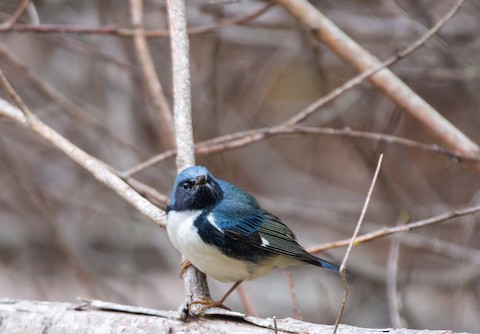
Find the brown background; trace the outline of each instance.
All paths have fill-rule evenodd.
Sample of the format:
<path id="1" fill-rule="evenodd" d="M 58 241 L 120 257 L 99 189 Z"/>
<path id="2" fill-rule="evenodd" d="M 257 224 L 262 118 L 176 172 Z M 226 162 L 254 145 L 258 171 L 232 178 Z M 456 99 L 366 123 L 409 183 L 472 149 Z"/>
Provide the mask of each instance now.
<path id="1" fill-rule="evenodd" d="M 152 224 L 57 151 L 16 125 L 0 118 L 0 297 L 66 301 L 73 302 L 79 296 L 157 308 L 176 309 L 184 299 L 183 284 L 178 277 L 179 254 L 171 247 L 165 231 Z M 216 176 L 230 181 L 252 192 L 267 209 L 279 216 L 293 229 L 305 247 L 350 237 L 360 212 L 380 152 L 386 156 L 364 224 L 363 232 L 408 221 L 414 221 L 478 203 L 479 176 L 464 163 L 434 153 L 369 140 L 313 135 L 275 137 L 240 149 L 198 157 L 198 164 L 206 165 Z M 86 151 L 122 171 L 165 149 L 138 65 L 131 38 L 93 34 L 22 33 L 13 31 L 0 33 L 0 66 L 23 99 L 41 119 Z M 280 8 L 272 8 L 264 15 L 246 24 L 190 37 L 194 129 L 196 142 L 224 134 L 278 124 L 357 74 L 323 45 L 319 44 Z M 398 262 L 398 290 L 403 326 L 414 328 L 449 329 L 472 332 L 480 329 L 480 259 L 478 218 L 473 215 L 403 235 Z M 392 67 L 392 71 L 476 143 L 480 143 L 479 83 L 480 1 L 469 1 L 427 45 Z M 425 33 L 450 7 L 453 1 L 315 1 L 311 2 L 344 31 L 380 59 L 387 59 Z M 401 111 L 367 82 L 321 109 L 303 124 L 385 133 L 440 145 L 422 125 Z M 390 327 L 386 283 L 391 237 L 355 247 L 348 266 L 360 279 L 352 284 L 344 323 L 368 327 Z M 34 2 L 41 22 L 96 27 L 102 25 L 131 27 L 127 1 L 43 1 Z M 338 276 L 307 266 L 292 269 L 302 315 L 309 322 L 334 323 L 343 293 Z M 259 316 L 293 317 L 294 313 L 286 280 L 280 269 L 264 278 L 245 284 L 245 289 Z M 206 1 L 187 1 L 189 26 L 197 26 L 252 12 L 265 5 L 260 2 L 248 1 L 212 6 Z M 169 42 L 164 38 L 150 39 L 150 50 L 169 102 L 171 97 L 171 76 Z M 134 176 L 168 195 L 175 175 L 174 159 L 167 160 Z M 159 1 L 145 1 L 146 28 L 167 28 L 164 2 Z M 44 95 L 31 75 L 52 86 L 79 107 L 80 111 Z M 229 286 L 211 281 L 213 296 L 219 297 Z M 236 310 L 244 310 L 236 293 L 226 303 Z M 342 248 L 324 256 L 339 263 L 344 253 Z M 29 75 L 5 55 L 7 51 L 28 67 Z M 0 6 L 0 12 L 10 13 L 17 3 L 5 1 Z M 453 254 L 448 245 L 460 246 L 463 256 Z"/>

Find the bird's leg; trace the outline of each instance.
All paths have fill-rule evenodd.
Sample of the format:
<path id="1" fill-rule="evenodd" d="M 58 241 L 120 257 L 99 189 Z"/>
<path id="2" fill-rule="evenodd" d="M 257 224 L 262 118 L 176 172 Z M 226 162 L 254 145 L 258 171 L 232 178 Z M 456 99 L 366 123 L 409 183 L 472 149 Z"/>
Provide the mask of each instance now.
<path id="1" fill-rule="evenodd" d="M 204 299 L 196 301 L 193 301 L 192 304 L 203 304 L 203 305 L 199 310 L 199 311 L 203 311 L 210 308 L 214 307 L 218 307 L 223 308 L 227 310 L 231 310 L 229 308 L 224 305 L 223 304 L 223 303 L 227 298 L 242 282 L 243 281 L 237 281 L 227 292 L 220 300 L 215 301 L 211 299 Z"/>
<path id="2" fill-rule="evenodd" d="M 185 258 L 181 263 L 181 270 L 179 274 L 180 278 L 184 279 L 183 278 L 183 277 L 187 269 L 192 266 L 192 264 L 189 260 Z"/>

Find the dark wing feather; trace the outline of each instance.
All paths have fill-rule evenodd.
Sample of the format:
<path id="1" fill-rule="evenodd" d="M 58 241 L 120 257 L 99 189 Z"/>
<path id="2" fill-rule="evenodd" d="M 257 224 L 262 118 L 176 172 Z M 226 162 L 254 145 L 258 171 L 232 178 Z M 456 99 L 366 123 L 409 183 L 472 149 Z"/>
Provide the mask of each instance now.
<path id="1" fill-rule="evenodd" d="M 217 205 L 213 211 L 216 223 L 224 233 L 224 237 L 233 241 L 237 241 L 243 245 L 248 245 L 260 253 L 264 252 L 283 255 L 337 272 L 340 269 L 336 265 L 308 253 L 297 241 L 296 237 L 292 231 L 275 216 L 264 210 L 259 206 L 254 197 L 241 189 L 225 181 L 219 180 L 219 183 L 223 190 L 225 195 L 224 199 Z"/>
<path id="2" fill-rule="evenodd" d="M 260 221 L 257 221 L 257 229 L 247 234 L 242 233 L 239 229 L 233 226 L 225 230 L 225 235 L 229 237 L 247 242 L 252 246 L 277 254 L 288 256 L 306 262 L 317 264 L 317 259 L 312 255 L 305 251 L 301 245 L 299 245 L 294 234 L 286 225 L 281 222 L 279 218 L 267 212 L 262 210 L 262 214 L 254 216 Z"/>
<path id="3" fill-rule="evenodd" d="M 215 221 L 222 230 L 225 237 L 245 243 L 253 247 L 272 253 L 284 255 L 308 262 L 317 264 L 317 258 L 308 253 L 299 245 L 293 232 L 275 216 L 260 208 L 256 202 L 246 201 L 235 201 L 225 198 L 214 210 Z"/>

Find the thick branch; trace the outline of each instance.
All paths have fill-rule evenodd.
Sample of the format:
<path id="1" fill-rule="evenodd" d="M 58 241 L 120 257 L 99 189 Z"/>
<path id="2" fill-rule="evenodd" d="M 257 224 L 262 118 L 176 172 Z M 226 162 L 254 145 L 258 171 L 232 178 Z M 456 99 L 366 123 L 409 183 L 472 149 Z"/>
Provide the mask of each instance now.
<path id="1" fill-rule="evenodd" d="M 137 334 L 150 333 L 218 333 L 244 333 L 269 334 L 274 333 L 274 319 L 265 319 L 236 314 L 219 318 L 215 316 L 203 317 L 183 321 L 176 318 L 174 312 L 162 311 L 139 308 L 139 312 L 134 313 L 134 307 L 129 307 L 122 312 L 114 312 L 109 309 L 81 308 L 77 305 L 66 303 L 9 300 L 3 299 L 0 303 L 1 332 L 10 334 L 37 333 L 62 334 L 67 332 L 71 334 L 96 333 L 119 333 L 126 334 L 133 333 Z M 334 326 L 319 325 L 286 318 L 288 319 L 275 319 L 276 333 L 306 333 L 331 334 Z M 340 325 L 338 332 L 343 334 L 356 333 L 366 333 L 376 334 L 380 333 L 401 334 L 443 334 L 444 330 L 440 331 L 395 329 L 368 329 L 344 325 Z"/>

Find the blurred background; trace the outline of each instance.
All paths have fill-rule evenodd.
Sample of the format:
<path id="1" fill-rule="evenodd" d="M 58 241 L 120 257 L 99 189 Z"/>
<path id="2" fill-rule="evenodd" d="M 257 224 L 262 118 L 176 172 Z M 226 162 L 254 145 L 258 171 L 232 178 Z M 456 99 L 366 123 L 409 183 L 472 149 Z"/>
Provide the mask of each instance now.
<path id="1" fill-rule="evenodd" d="M 0 297 L 76 302 L 78 296 L 163 309 L 177 309 L 184 299 L 183 281 L 178 277 L 180 257 L 171 245 L 164 230 L 144 218 L 119 197 L 35 135 L 5 119 L 0 120 Z M 378 141 L 325 135 L 276 136 L 241 148 L 197 157 L 197 163 L 208 167 L 214 175 L 251 191 L 263 206 L 289 225 L 303 245 L 310 247 L 352 236 L 380 153 L 385 153 L 383 166 L 362 229 L 362 233 L 419 220 L 480 203 L 480 177 L 467 164 L 447 156 Z M 27 105 L 45 122 L 88 153 L 123 171 L 170 147 L 163 136 L 141 72 L 131 36 L 95 32 L 86 34 L 30 31 L 31 23 L 132 28 L 128 1 L 72 1 L 42 0 L 34 2 L 11 30 L 0 32 L 0 67 Z M 226 134 L 279 124 L 357 74 L 352 68 L 316 40 L 280 7 L 273 7 L 251 21 L 190 35 L 193 112 L 195 141 L 200 141 Z M 398 327 L 480 331 L 480 242 L 479 215 L 473 215 L 354 247 L 348 266 L 360 279 L 352 283 L 343 323 L 366 327 Z M 420 49 L 392 67 L 392 71 L 476 143 L 480 143 L 480 56 L 480 1 L 468 1 L 435 37 Z M 380 59 L 389 58 L 421 36 L 447 12 L 454 2 L 449 0 L 389 0 L 339 1 L 325 0 L 311 2 L 352 38 Z M 317 112 L 302 125 L 352 129 L 393 135 L 441 145 L 418 121 L 405 114 L 366 81 Z M 291 268 L 300 308 L 305 321 L 334 324 L 344 294 L 339 276 L 308 266 Z M 294 317 L 295 312 L 284 271 L 276 270 L 266 277 L 243 285 L 258 316 Z M 258 12 L 266 3 L 254 1 L 201 1 L 187 1 L 189 27 L 197 27 Z M 171 66 L 169 40 L 161 37 L 149 39 L 149 48 L 168 101 L 171 105 Z M 174 159 L 168 159 L 133 176 L 168 196 L 176 173 Z M 144 1 L 145 29 L 167 29 L 165 1 Z M 0 1 L 0 18 L 5 21 L 21 1 Z M 231 286 L 210 280 L 213 297 L 219 298 Z M 342 248 L 320 255 L 339 264 L 346 249 Z M 236 292 L 225 303 L 236 311 L 245 310 Z"/>

